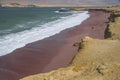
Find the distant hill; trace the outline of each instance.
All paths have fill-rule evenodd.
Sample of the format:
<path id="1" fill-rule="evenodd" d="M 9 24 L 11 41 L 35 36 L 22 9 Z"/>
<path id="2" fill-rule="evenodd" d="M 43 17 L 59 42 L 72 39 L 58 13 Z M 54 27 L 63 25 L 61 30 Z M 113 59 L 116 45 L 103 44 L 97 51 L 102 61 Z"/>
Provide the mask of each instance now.
<path id="1" fill-rule="evenodd" d="M 105 7 L 106 4 L 110 5 L 108 4 L 120 4 L 120 0 L 0 0 L 0 5 L 1 3 L 2 7 L 31 7 L 31 5 L 34 6 L 82 6 L 80 5 L 84 6 L 97 5 L 95 6 L 103 4 Z"/>
<path id="2" fill-rule="evenodd" d="M 102 4 L 115 3 L 119 3 L 120 1 L 120 0 L 47 0 L 46 1 L 50 2 L 63 3 L 81 3 L 94 4 Z M 41 0 L 41 1 L 45 1 L 45 0 Z"/>

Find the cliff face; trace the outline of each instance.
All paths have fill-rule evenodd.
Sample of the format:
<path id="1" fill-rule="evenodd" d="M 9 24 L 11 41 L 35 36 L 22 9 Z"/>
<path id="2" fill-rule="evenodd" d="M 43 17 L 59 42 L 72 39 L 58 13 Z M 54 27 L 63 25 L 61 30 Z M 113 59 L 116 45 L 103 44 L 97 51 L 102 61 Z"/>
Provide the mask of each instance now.
<path id="1" fill-rule="evenodd" d="M 40 74 L 29 76 L 25 78 L 21 79 L 22 80 L 99 80 L 120 80 L 120 32 L 119 34 L 120 26 L 120 17 L 119 15 L 120 13 L 117 9 L 117 11 L 114 9 L 108 9 L 114 14 L 110 14 L 115 16 L 110 17 L 110 19 L 108 29 L 110 33 L 110 37 L 106 39 L 102 40 L 97 39 L 93 39 L 89 37 L 85 37 L 80 44 L 78 43 L 80 47 L 80 49 L 79 51 L 73 60 L 69 67 L 63 68 L 47 73 Z M 111 19 L 114 19 L 114 21 L 111 21 Z"/>
<path id="2" fill-rule="evenodd" d="M 119 9 L 119 12 L 113 12 L 111 15 L 112 19 L 113 17 L 112 21 L 110 21 L 108 25 L 109 25 L 109 29 L 111 33 L 111 37 L 108 39 L 114 39 L 112 40 L 116 39 L 120 40 L 120 12 L 119 14 L 120 10 Z"/>
<path id="3" fill-rule="evenodd" d="M 120 49 L 119 50 L 120 45 L 120 41 L 118 40 L 104 40 L 92 39 L 88 37 L 86 37 L 83 41 L 82 45 L 82 49 L 79 52 L 75 57 L 75 58 L 70 66 L 66 68 L 62 68 L 55 71 L 54 71 L 47 73 L 35 75 L 27 77 L 20 80 L 99 80 L 97 79 L 104 80 L 119 80 L 120 78 L 120 58 L 119 60 L 120 54 L 119 55 Z"/>

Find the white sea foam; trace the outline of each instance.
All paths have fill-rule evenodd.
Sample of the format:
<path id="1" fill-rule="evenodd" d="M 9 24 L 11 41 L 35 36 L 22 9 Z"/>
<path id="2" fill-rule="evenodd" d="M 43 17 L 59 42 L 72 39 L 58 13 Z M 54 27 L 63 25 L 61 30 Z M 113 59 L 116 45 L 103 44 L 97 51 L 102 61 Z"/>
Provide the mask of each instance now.
<path id="1" fill-rule="evenodd" d="M 82 12 L 81 13 L 85 11 L 66 11 L 66 12 L 54 11 L 56 13 L 77 13 L 80 12 L 78 13 Z"/>
<path id="2" fill-rule="evenodd" d="M 29 43 L 39 40 L 40 40 L 53 35 L 60 32 L 61 31 L 65 29 L 73 27 L 77 25 L 78 25 L 89 17 L 88 11 L 86 11 L 82 13 L 77 13 L 63 18 L 53 21 L 47 23 L 43 25 L 38 25 L 42 27 L 33 28 L 30 30 L 23 31 L 18 33 L 6 35 L 7 36 L 0 37 L 0 56 L 6 55 L 7 54 L 18 48 L 22 47 Z"/>

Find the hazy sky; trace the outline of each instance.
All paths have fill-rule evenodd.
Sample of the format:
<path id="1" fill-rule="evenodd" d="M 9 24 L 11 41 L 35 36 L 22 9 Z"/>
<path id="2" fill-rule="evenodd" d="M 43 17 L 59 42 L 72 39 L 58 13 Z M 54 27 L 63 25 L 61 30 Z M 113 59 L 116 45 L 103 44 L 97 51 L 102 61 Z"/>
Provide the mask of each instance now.
<path id="1" fill-rule="evenodd" d="M 42 2 L 55 3 L 119 3 L 120 1 L 120 0 L 0 0 L 2 2 L 25 2 L 23 1 L 28 2 Z"/>

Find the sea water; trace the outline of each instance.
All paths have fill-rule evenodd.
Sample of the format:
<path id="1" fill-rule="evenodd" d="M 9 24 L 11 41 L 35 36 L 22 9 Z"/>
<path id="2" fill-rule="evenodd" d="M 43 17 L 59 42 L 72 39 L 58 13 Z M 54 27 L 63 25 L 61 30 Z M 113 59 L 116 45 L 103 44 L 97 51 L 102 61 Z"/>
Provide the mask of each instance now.
<path id="1" fill-rule="evenodd" d="M 16 49 L 24 46 L 29 43 L 49 37 L 58 33 L 65 29 L 73 27 L 77 25 L 78 25 L 89 17 L 88 11 L 76 12 L 59 12 L 60 7 L 56 8 L 55 6 L 54 8 L 50 7 L 44 8 L 31 7 L 27 8 L 0 8 L 0 56 L 2 56 L 8 54 Z"/>

